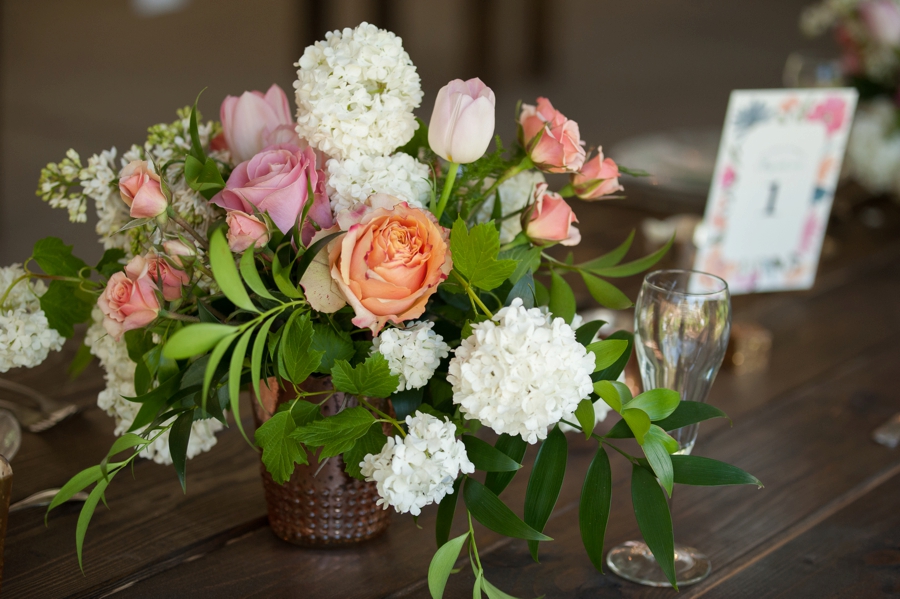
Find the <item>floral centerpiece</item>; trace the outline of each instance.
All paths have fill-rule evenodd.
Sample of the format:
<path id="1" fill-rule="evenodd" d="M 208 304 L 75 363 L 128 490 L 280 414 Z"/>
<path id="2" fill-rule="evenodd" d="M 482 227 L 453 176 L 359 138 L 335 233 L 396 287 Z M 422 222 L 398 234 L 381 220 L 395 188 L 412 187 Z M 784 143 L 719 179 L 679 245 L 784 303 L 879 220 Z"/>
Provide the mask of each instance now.
<path id="1" fill-rule="evenodd" d="M 90 157 L 85 165 L 74 151 L 42 172 L 38 195 L 82 223 L 90 202 L 98 214 L 97 232 L 107 251 L 97 265 L 87 265 L 58 238 L 41 239 L 25 264 L 0 270 L 0 371 L 39 363 L 73 334 L 76 323 L 92 323 L 73 367 L 77 371 L 95 355 L 106 370 L 107 386 L 97 402 L 116 418 L 118 437 L 100 463 L 73 476 L 51 503 L 51 510 L 93 484 L 75 535 L 80 564 L 86 526 L 110 482 L 140 455 L 172 465 L 183 487 L 188 458 L 215 445 L 215 433 L 231 421 L 247 439 L 276 483 L 286 483 L 300 466 L 340 459 L 347 474 L 375 487 L 378 507 L 416 516 L 429 504 L 438 504 L 437 552 L 427 575 L 432 595 L 439 596 L 463 547 L 467 544 L 478 592 L 502 598 L 481 568 L 472 521 L 528 542 L 535 559 L 565 474 L 567 430 L 597 441 L 597 452 L 584 483 L 579 522 L 586 551 L 599 570 L 610 503 L 609 449 L 629 459 L 639 482 L 633 489 L 640 527 L 673 585 L 673 531 L 665 497 L 675 483 L 708 485 L 759 483 L 738 468 L 699 456 L 672 456 L 680 447 L 665 431 L 725 414 L 710 405 L 681 401 L 676 392 L 654 388 L 636 396 L 618 380 L 632 351 L 633 336 L 623 330 L 597 341 L 603 321 L 581 322 L 567 275 L 580 276 L 600 305 L 623 310 L 633 303 L 607 279 L 635 275 L 654 264 L 669 247 L 645 258 L 622 264 L 632 238 L 607 254 L 581 264 L 551 257 L 546 248 L 580 242 L 571 198 L 592 201 L 619 196 L 621 168 L 598 149 L 588 154 L 577 125 L 543 97 L 518 109 L 518 142 L 508 151 L 498 138 L 492 152 L 496 96 L 480 79 L 454 80 L 439 91 L 428 127 L 413 116 L 422 99 L 418 74 L 397 36 L 368 24 L 331 33 L 306 51 L 297 64 L 296 117 L 280 87 L 224 99 L 219 122 L 203 122 L 195 107 L 180 111 L 176 122 L 150 127 L 148 139 L 118 157 L 114 149 Z M 540 445 L 520 518 L 498 497 L 520 468 L 528 445 Z M 277 389 L 287 400 L 272 406 L 253 436 L 245 434 L 239 391 L 247 387 L 256 399 Z M 465 505 L 469 530 L 459 537 L 448 538 L 458 502 Z M 605 436 L 593 430 L 610 410 L 623 417 Z M 644 457 L 630 455 L 612 440 L 636 438 Z M 494 445 L 473 434 L 482 425 L 499 435 Z M 551 191 L 546 174 L 567 178 L 559 191 Z M 337 394 L 344 399 L 331 414 L 321 408 Z M 305 382 L 323 380 L 327 390 L 308 391 Z"/>

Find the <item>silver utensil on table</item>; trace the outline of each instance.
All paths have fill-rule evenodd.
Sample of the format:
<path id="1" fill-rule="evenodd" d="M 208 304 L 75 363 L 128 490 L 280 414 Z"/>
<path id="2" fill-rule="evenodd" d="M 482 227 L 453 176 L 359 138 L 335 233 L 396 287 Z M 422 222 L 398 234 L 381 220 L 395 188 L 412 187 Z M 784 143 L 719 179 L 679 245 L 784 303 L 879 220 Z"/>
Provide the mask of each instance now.
<path id="1" fill-rule="evenodd" d="M 0 409 L 0 454 L 10 462 L 18 451 L 21 444 L 21 427 L 19 421 L 13 413 L 5 409 Z"/>
<path id="2" fill-rule="evenodd" d="M 0 399 L 0 407 L 12 410 L 25 428 L 34 433 L 41 433 L 80 411 L 77 405 L 59 402 L 27 386 L 0 378 L 0 388 L 15 392 L 31 399 L 38 408 L 30 407 L 20 403 Z"/>
<path id="3" fill-rule="evenodd" d="M 9 506 L 9 512 L 13 512 L 29 508 L 48 506 L 59 491 L 60 489 L 53 488 L 40 491 L 29 496 Z M 88 497 L 88 492 L 78 492 L 67 501 L 72 502 L 84 502 Z"/>

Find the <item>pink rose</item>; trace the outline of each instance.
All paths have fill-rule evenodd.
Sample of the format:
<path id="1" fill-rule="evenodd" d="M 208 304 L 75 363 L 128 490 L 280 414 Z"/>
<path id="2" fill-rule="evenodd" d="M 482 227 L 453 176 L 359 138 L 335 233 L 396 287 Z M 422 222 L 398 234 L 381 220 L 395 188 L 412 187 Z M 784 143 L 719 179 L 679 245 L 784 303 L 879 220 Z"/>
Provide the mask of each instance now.
<path id="1" fill-rule="evenodd" d="M 280 143 L 297 143 L 298 139 L 286 94 L 278 85 L 273 84 L 264 96 L 260 91 L 246 91 L 239 97 L 227 96 L 221 105 L 220 114 L 224 139 L 235 163 L 247 161 L 267 146 Z"/>
<path id="2" fill-rule="evenodd" d="M 519 135 L 520 141 L 534 164 L 541 170 L 553 173 L 576 172 L 581 169 L 586 156 L 577 123 L 568 119 L 553 107 L 548 99 L 540 97 L 536 106 L 523 104 L 519 119 Z"/>
<path id="3" fill-rule="evenodd" d="M 624 189 L 618 182 L 619 170 L 615 162 L 609 158 L 604 158 L 602 150 L 598 148 L 598 154 L 583 164 L 581 171 L 571 176 L 571 183 L 578 198 L 585 200 L 594 200 Z"/>
<path id="4" fill-rule="evenodd" d="M 151 171 L 147 162 L 140 160 L 134 160 L 124 167 L 119 176 L 119 188 L 122 199 L 130 208 L 130 217 L 135 218 L 153 218 L 165 212 L 167 207 L 167 200 L 161 189 L 160 177 Z"/>
<path id="5" fill-rule="evenodd" d="M 240 253 L 252 246 L 259 248 L 263 247 L 269 241 L 269 232 L 265 223 L 255 216 L 247 214 L 239 210 L 232 210 L 227 213 L 226 220 L 229 229 L 227 233 L 228 245 L 232 252 Z"/>
<path id="6" fill-rule="evenodd" d="M 862 19 L 872 36 L 878 43 L 888 46 L 900 46 L 900 7 L 892 0 L 869 0 L 860 4 L 859 8 Z"/>
<path id="7" fill-rule="evenodd" d="M 398 324 L 421 316 L 430 297 L 449 274 L 452 264 L 448 243 L 449 231 L 438 225 L 432 213 L 409 207 L 407 203 L 385 194 L 378 194 L 370 197 L 362 207 L 340 214 L 340 229 L 348 231 L 330 243 L 309 267 L 301 281 L 310 305 L 318 311 L 331 313 L 349 303 L 355 311 L 354 326 L 370 328 L 376 335 L 388 321 Z M 321 231 L 318 238 L 333 231 Z"/>
<path id="8" fill-rule="evenodd" d="M 161 288 L 162 294 L 166 301 L 172 301 L 181 297 L 182 293 L 182 287 L 190 282 L 188 275 L 183 271 L 171 265 L 162 257 L 155 254 L 150 254 L 145 258 L 137 256 L 127 265 L 125 270 L 129 277 L 137 278 L 145 265 L 149 277 L 155 283 L 157 288 Z"/>
<path id="9" fill-rule="evenodd" d="M 476 77 L 467 81 L 457 79 L 450 82 L 438 92 L 428 131 L 428 142 L 433 151 L 447 161 L 459 163 L 470 163 L 479 159 L 485 152 L 493 136 L 495 121 L 495 96 L 492 90 Z"/>
<path id="10" fill-rule="evenodd" d="M 529 239 L 538 245 L 546 245 L 558 242 L 563 245 L 570 246 L 577 245 L 581 239 L 580 231 L 571 223 L 578 222 L 574 212 L 559 194 L 547 191 L 548 184 L 540 183 L 535 186 L 534 197 L 534 204 L 523 213 L 523 228 Z"/>
<path id="11" fill-rule="evenodd" d="M 295 227 L 307 201 L 313 201 L 308 217 L 322 228 L 332 227 L 333 221 L 330 204 L 325 189 L 325 175 L 323 171 L 317 171 L 315 155 L 311 148 L 301 149 L 292 143 L 269 147 L 236 167 L 230 176 L 224 189 L 210 201 L 228 210 L 239 210 L 248 214 L 254 213 L 254 207 L 260 212 L 267 213 L 281 232 L 287 234 Z M 307 244 L 316 230 L 308 221 L 302 231 L 303 242 Z M 314 191 L 314 198 L 308 198 L 310 186 Z"/>
<path id="12" fill-rule="evenodd" d="M 149 274 L 147 261 L 142 256 L 137 256 L 129 262 L 124 272 L 117 272 L 110 279 L 98 300 L 98 305 L 105 317 L 103 325 L 109 335 L 119 340 L 124 332 L 147 326 L 156 318 L 160 307 L 156 296 L 157 288 Z"/>
<path id="13" fill-rule="evenodd" d="M 174 239 L 163 241 L 162 245 L 165 253 L 177 266 L 185 267 L 185 263 L 190 264 L 197 253 L 196 248 L 180 240 Z"/>

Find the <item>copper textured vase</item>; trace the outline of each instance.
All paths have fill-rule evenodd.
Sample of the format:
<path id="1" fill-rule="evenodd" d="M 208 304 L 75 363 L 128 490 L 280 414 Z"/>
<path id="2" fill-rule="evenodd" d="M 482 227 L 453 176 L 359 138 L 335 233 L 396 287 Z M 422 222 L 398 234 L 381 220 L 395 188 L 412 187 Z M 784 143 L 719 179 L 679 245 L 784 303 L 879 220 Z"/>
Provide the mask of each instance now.
<path id="1" fill-rule="evenodd" d="M 340 456 L 329 459 L 322 465 L 310 454 L 310 464 L 296 466 L 291 477 L 283 486 L 274 481 L 261 462 L 261 470 L 270 526 L 276 535 L 286 541 L 299 545 L 316 547 L 354 544 L 373 538 L 385 531 L 390 522 L 390 512 L 377 505 L 378 496 L 375 483 L 361 481 L 350 476 L 344 470 L 344 462 Z M 276 379 L 272 378 L 260 388 L 261 403 L 252 398 L 257 427 L 271 417 L 278 405 L 295 398 L 296 394 L 280 387 Z M 336 392 L 322 405 L 322 414 L 329 417 L 340 409 L 359 405 L 355 397 Z M 299 387 L 308 392 L 332 390 L 330 377 L 311 377 Z"/>

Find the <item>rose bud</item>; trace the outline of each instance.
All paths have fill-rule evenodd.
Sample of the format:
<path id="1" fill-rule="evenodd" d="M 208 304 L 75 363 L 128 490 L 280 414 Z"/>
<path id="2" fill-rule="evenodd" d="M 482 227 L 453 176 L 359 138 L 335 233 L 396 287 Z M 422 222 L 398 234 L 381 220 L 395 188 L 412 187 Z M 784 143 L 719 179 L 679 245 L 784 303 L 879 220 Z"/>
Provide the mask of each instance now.
<path id="1" fill-rule="evenodd" d="M 117 340 L 127 331 L 145 327 L 156 318 L 160 308 L 156 293 L 158 289 L 149 274 L 147 261 L 142 256 L 136 256 L 127 265 L 125 271 L 113 274 L 97 303 L 104 315 L 103 325 L 108 334 Z"/>
<path id="2" fill-rule="evenodd" d="M 625 189 L 618 182 L 619 170 L 615 162 L 609 158 L 604 158 L 602 151 L 598 149 L 598 154 L 586 162 L 580 172 L 571 175 L 571 184 L 578 198 L 585 200 L 594 200 Z"/>
<path id="3" fill-rule="evenodd" d="M 900 45 L 900 9 L 894 0 L 869 0 L 859 4 L 859 10 L 863 21 L 873 38 L 880 44 L 892 47 Z"/>
<path id="4" fill-rule="evenodd" d="M 265 95 L 258 91 L 246 91 L 239 97 L 227 96 L 220 107 L 220 116 L 225 142 L 236 164 L 248 160 L 267 146 L 278 143 L 297 143 L 298 139 L 293 127 L 295 126 L 286 94 L 278 85 L 273 84 Z"/>
<path id="5" fill-rule="evenodd" d="M 540 183 L 535 186 L 534 202 L 523 214 L 523 228 L 528 238 L 537 245 L 549 245 L 557 242 L 563 245 L 570 246 L 577 245 L 581 239 L 580 231 L 571 223 L 578 222 L 574 212 L 559 194 L 552 192 L 547 192 L 547 183 Z"/>
<path id="6" fill-rule="evenodd" d="M 476 161 L 484 154 L 493 136 L 495 121 L 495 96 L 492 90 L 476 77 L 467 81 L 456 79 L 444 86 L 438 93 L 429 126 L 428 137 L 429 145 L 434 152 L 448 161 L 463 164 Z"/>
<path id="7" fill-rule="evenodd" d="M 161 189 L 160 178 L 157 174 L 151 171 L 147 162 L 140 160 L 134 160 L 124 167 L 119 176 L 119 188 L 122 199 L 130 208 L 130 217 L 135 218 L 153 218 L 165 213 L 168 202 Z"/>
<path id="8" fill-rule="evenodd" d="M 176 264 L 183 267 L 192 263 L 197 254 L 196 248 L 181 241 L 176 239 L 172 239 L 162 242 L 164 253 Z"/>
<path id="9" fill-rule="evenodd" d="M 261 248 L 269 241 L 269 232 L 266 224 L 257 217 L 238 210 L 230 210 L 225 218 L 228 226 L 227 239 L 230 250 L 236 253 L 242 252 L 250 247 Z"/>
<path id="10" fill-rule="evenodd" d="M 145 258 L 148 275 L 160 290 L 165 300 L 172 301 L 181 297 L 182 293 L 182 287 L 191 281 L 185 272 L 170 265 L 164 258 L 154 254 L 150 254 Z M 142 267 L 135 257 L 126 268 L 126 272 L 130 274 L 129 269 L 133 272 Z"/>
<path id="11" fill-rule="evenodd" d="M 536 106 L 523 104 L 519 119 L 519 139 L 533 163 L 541 170 L 553 173 L 576 172 L 581 169 L 586 157 L 577 123 L 568 119 L 553 107 L 548 99 L 540 97 Z"/>

